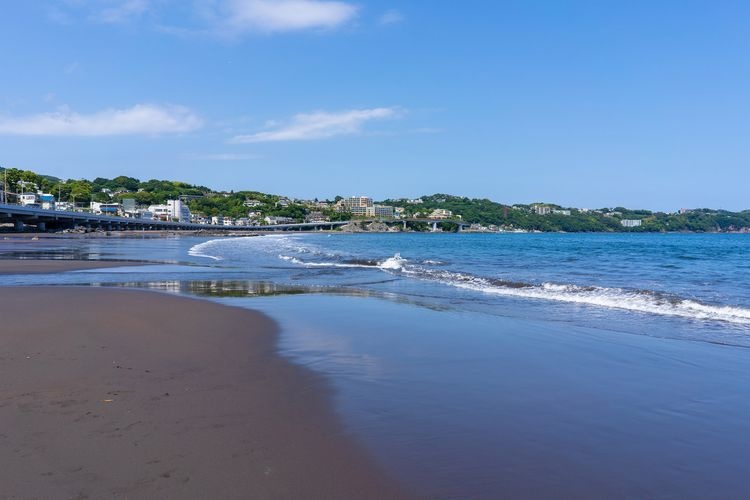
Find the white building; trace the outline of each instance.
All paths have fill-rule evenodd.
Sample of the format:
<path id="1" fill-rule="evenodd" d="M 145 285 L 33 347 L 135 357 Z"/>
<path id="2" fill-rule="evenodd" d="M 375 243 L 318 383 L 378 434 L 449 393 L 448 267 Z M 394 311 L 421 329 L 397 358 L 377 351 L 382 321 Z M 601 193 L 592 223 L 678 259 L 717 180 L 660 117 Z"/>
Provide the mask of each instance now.
<path id="1" fill-rule="evenodd" d="M 90 205 L 91 211 L 95 214 L 113 215 L 117 215 L 121 213 L 121 205 L 118 203 L 109 203 L 91 202 Z"/>
<path id="2" fill-rule="evenodd" d="M 435 209 L 429 214 L 428 218 L 430 219 L 439 220 L 451 218 L 453 215 L 452 211 L 444 209 Z"/>
<path id="3" fill-rule="evenodd" d="M 167 206 L 169 207 L 171 219 L 183 223 L 189 223 L 191 218 L 191 214 L 189 209 L 186 203 L 179 199 L 177 200 L 167 200 Z"/>
<path id="4" fill-rule="evenodd" d="M 552 213 L 560 215 L 565 215 L 567 216 L 571 215 L 571 210 L 563 209 L 554 209 L 553 208 Z"/>
<path id="5" fill-rule="evenodd" d="M 22 193 L 18 195 L 18 200 L 20 204 L 26 206 L 35 205 L 38 203 L 37 194 L 35 193 Z"/>
<path id="6" fill-rule="evenodd" d="M 286 224 L 290 224 L 295 222 L 293 218 L 288 217 L 274 216 L 268 216 L 263 219 L 267 224 L 271 225 Z"/>
<path id="7" fill-rule="evenodd" d="M 211 219 L 211 223 L 212 225 L 216 225 L 223 226 L 225 223 L 225 218 L 222 216 L 212 216 Z"/>
<path id="8" fill-rule="evenodd" d="M 147 210 L 152 213 L 154 219 L 163 220 L 170 220 L 171 216 L 171 210 L 170 206 L 161 204 L 163 205 L 150 205 Z"/>
<path id="9" fill-rule="evenodd" d="M 624 219 L 620 221 L 622 226 L 627 228 L 638 227 L 642 225 L 642 220 L 640 219 Z"/>
<path id="10" fill-rule="evenodd" d="M 544 205 L 537 204 L 532 206 L 532 211 L 538 215 L 546 215 L 550 214 L 552 210 L 551 207 Z"/>

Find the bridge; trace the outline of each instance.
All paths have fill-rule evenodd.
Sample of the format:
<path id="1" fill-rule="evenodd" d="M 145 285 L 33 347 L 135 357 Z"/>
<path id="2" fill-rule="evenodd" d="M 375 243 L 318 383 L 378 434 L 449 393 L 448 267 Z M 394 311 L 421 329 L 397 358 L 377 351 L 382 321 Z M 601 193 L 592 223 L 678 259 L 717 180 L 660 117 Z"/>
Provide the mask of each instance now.
<path id="1" fill-rule="evenodd" d="M 0 203 L 0 224 L 13 224 L 16 231 L 23 231 L 27 225 L 33 226 L 39 231 L 70 229 L 79 227 L 112 231 L 136 230 L 149 231 L 159 230 L 188 231 L 210 230 L 215 231 L 277 231 L 333 229 L 347 224 L 352 221 L 315 222 L 269 225 L 249 225 L 245 226 L 187 223 L 122 217 L 94 214 L 93 213 L 49 210 L 36 207 Z M 390 220 L 369 219 L 354 221 L 364 223 L 378 222 L 403 224 L 405 229 L 408 222 L 424 222 L 432 225 L 432 230 L 436 231 L 438 222 L 456 223 L 460 229 L 469 225 L 461 221 L 451 220 L 438 221 L 431 219 L 412 219 Z"/>

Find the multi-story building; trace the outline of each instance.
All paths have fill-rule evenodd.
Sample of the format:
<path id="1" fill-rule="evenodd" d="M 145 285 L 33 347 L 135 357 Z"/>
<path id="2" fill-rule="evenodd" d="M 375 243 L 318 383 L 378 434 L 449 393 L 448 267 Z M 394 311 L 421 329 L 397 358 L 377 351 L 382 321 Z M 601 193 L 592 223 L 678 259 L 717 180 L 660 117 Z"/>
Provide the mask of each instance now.
<path id="1" fill-rule="evenodd" d="M 267 224 L 271 225 L 286 224 L 290 224 L 296 221 L 292 218 L 288 217 L 276 216 L 269 216 L 264 218 L 264 220 Z"/>
<path id="2" fill-rule="evenodd" d="M 131 216 L 136 213 L 137 206 L 136 205 L 136 200 L 132 198 L 124 198 L 122 200 L 123 212 L 127 215 Z"/>
<path id="3" fill-rule="evenodd" d="M 380 205 L 374 205 L 373 210 L 374 208 L 374 216 L 379 217 L 390 218 L 394 217 L 394 207 L 390 206 Z"/>
<path id="4" fill-rule="evenodd" d="M 223 216 L 212 216 L 211 219 L 211 224 L 213 225 L 217 225 L 221 226 L 225 225 L 225 220 Z"/>
<path id="5" fill-rule="evenodd" d="M 189 209 L 186 203 L 179 199 L 177 200 L 167 200 L 167 206 L 169 207 L 170 215 L 171 219 L 183 223 L 189 223 L 191 218 L 191 214 Z"/>
<path id="6" fill-rule="evenodd" d="M 624 219 L 620 221 L 622 226 L 627 228 L 638 227 L 642 225 L 642 220 L 640 219 Z"/>
<path id="7" fill-rule="evenodd" d="M 552 213 L 560 215 L 565 215 L 567 216 L 571 215 L 571 210 L 563 209 L 554 209 L 553 208 Z"/>
<path id="8" fill-rule="evenodd" d="M 337 204 L 337 210 L 343 212 L 349 212 L 356 216 L 375 216 L 374 203 L 370 197 L 363 196 L 352 197 L 341 199 Z"/>
<path id="9" fill-rule="evenodd" d="M 451 218 L 453 215 L 452 211 L 444 209 L 435 209 L 429 214 L 428 218 L 430 219 L 439 220 Z"/>
<path id="10" fill-rule="evenodd" d="M 535 214 L 540 215 L 547 215 L 551 213 L 552 212 L 552 208 L 548 206 L 540 204 L 534 204 L 536 205 L 532 205 L 532 209 Z"/>
<path id="11" fill-rule="evenodd" d="M 321 212 L 317 211 L 313 211 L 308 214 L 305 218 L 305 222 L 327 222 L 331 219 L 330 218 L 326 216 Z"/>
<path id="12" fill-rule="evenodd" d="M 170 206 L 161 204 L 162 205 L 150 205 L 147 210 L 152 213 L 154 219 L 162 220 L 166 221 L 171 219 L 171 210 Z"/>

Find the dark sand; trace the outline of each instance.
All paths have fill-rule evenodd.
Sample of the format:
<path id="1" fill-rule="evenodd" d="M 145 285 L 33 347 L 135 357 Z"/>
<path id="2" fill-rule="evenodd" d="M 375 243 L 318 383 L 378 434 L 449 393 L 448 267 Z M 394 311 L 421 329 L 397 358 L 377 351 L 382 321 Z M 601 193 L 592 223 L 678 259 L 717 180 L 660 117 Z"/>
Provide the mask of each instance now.
<path id="1" fill-rule="evenodd" d="M 344 499 L 405 497 L 404 493 L 384 475 L 353 439 L 343 433 L 330 404 L 330 396 L 321 378 L 278 357 L 275 346 L 276 325 L 264 315 L 209 302 L 138 291 L 95 288 L 47 288 L 13 287 L 0 289 L 0 498 L 223 498 Z"/>
<path id="2" fill-rule="evenodd" d="M 71 260 L 60 260 L 14 259 L 0 260 L 0 275 L 7 274 L 43 274 L 79 270 L 147 265 L 147 262 L 120 261 Z"/>

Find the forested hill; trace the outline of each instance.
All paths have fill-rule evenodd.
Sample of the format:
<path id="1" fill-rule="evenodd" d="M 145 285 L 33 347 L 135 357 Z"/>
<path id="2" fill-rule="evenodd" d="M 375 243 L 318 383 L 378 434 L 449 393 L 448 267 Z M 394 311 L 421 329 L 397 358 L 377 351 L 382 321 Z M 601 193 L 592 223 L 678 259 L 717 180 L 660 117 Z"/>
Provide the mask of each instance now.
<path id="1" fill-rule="evenodd" d="M 590 210 L 564 207 L 549 203 L 511 206 L 486 199 L 473 199 L 446 194 L 435 194 L 414 200 L 397 199 L 383 200 L 380 204 L 403 208 L 404 216 L 428 217 L 435 209 L 449 210 L 467 222 L 504 229 L 579 232 L 603 232 L 624 231 L 633 232 L 686 231 L 705 232 L 728 231 L 750 231 L 750 210 L 739 212 L 709 209 L 695 209 L 679 213 L 665 213 L 619 207 Z M 38 174 L 32 171 L 9 168 L 7 172 L 8 190 L 14 192 L 30 189 L 37 189 L 54 195 L 62 201 L 71 201 L 83 205 L 91 201 L 106 202 L 118 202 L 125 198 L 132 198 L 143 207 L 187 195 L 191 211 L 207 216 L 218 215 L 236 218 L 248 216 L 249 210 L 260 216 L 282 216 L 301 221 L 312 212 L 320 212 L 331 220 L 346 220 L 352 218 L 351 214 L 334 210 L 333 201 L 326 205 L 315 201 L 288 200 L 282 196 L 254 191 L 216 192 L 207 187 L 176 181 L 154 179 L 145 181 L 126 176 L 107 178 L 62 180 L 55 177 Z M 622 221 L 639 221 L 640 226 L 625 227 Z M 0 185 L 4 180 L 6 172 L 0 166 Z"/>
<path id="2" fill-rule="evenodd" d="M 420 198 L 421 203 L 409 203 L 404 200 L 387 200 L 382 203 L 404 206 L 406 215 L 427 214 L 436 209 L 446 209 L 461 216 L 466 222 L 529 230 L 578 232 L 643 231 L 649 232 L 670 231 L 693 231 L 700 232 L 733 231 L 750 228 L 750 210 L 739 212 L 708 209 L 696 209 L 680 213 L 668 213 L 629 209 L 620 207 L 585 210 L 563 207 L 549 203 L 511 206 L 485 199 L 473 199 L 446 194 L 435 194 Z M 629 228 L 623 227 L 622 220 L 641 220 L 641 226 Z M 549 208 L 550 213 L 542 215 L 536 213 L 536 205 Z"/>

